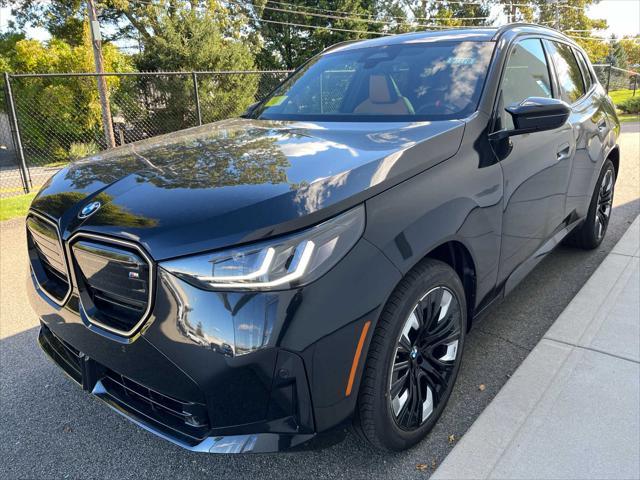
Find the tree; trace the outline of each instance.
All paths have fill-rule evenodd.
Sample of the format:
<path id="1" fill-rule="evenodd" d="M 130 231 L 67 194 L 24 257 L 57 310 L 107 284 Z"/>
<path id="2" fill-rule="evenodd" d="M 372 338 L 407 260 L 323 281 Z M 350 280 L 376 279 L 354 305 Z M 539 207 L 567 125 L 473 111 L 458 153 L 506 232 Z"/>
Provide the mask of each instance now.
<path id="1" fill-rule="evenodd" d="M 630 37 L 624 38 L 619 41 L 618 44 L 623 51 L 627 61 L 628 68 L 633 68 L 637 69 L 640 65 L 640 34 L 634 38 Z"/>
<path id="2" fill-rule="evenodd" d="M 257 35 L 248 29 L 242 8 L 232 1 L 210 0 L 98 0 L 99 18 L 106 31 L 112 32 L 110 37 L 122 40 L 138 40 L 143 51 L 133 57 L 135 67 L 141 71 L 197 71 L 252 70 L 256 68 L 254 58 L 257 48 Z M 129 78 L 115 95 L 116 113 L 127 121 L 131 130 L 140 129 L 143 124 L 146 135 L 179 129 L 196 124 L 193 83 L 191 77 L 148 77 Z M 259 76 L 247 77 L 226 75 L 214 77 L 201 76 L 199 84 L 203 121 L 212 121 L 241 113 L 248 105 L 254 102 L 259 80 Z M 13 11 L 19 25 L 38 23 L 54 32 L 70 32 L 75 21 L 84 19 L 86 5 L 82 0 L 52 0 L 46 3 L 33 0 L 20 0 Z M 64 19 L 57 16 L 60 11 L 66 12 Z"/>
<path id="3" fill-rule="evenodd" d="M 32 162 L 47 163 L 54 161 L 66 161 L 72 144 L 102 138 L 100 108 L 95 80 L 89 77 L 13 78 L 12 86 L 26 154 Z M 94 67 L 87 23 L 85 23 L 82 43 L 76 46 L 56 38 L 46 43 L 35 40 L 29 40 L 18 34 L 8 33 L 0 36 L 0 63 L 6 71 L 29 73 L 90 72 Z M 103 51 L 105 64 L 110 71 L 129 71 L 132 67 L 129 60 L 112 44 L 106 44 Z M 108 82 L 109 89 L 117 89 L 119 82 L 118 77 L 109 77 Z"/>
<path id="4" fill-rule="evenodd" d="M 240 7 L 240 11 L 250 22 L 252 28 L 263 42 L 257 56 L 257 63 L 262 68 L 296 68 L 312 56 L 333 44 L 347 40 L 371 38 L 381 31 L 385 22 L 376 18 L 375 6 L 377 2 L 373 0 L 290 0 L 285 3 L 267 2 L 267 0 L 251 0 Z"/>
<path id="5" fill-rule="evenodd" d="M 474 3 L 472 2 L 467 3 L 455 1 L 452 2 L 438 1 L 409 0 L 404 2 L 411 14 L 410 19 L 414 21 L 417 25 L 416 30 L 423 30 L 428 27 L 420 26 L 426 24 L 430 25 L 454 27 L 465 26 L 469 25 L 476 26 L 488 25 L 489 13 L 489 7 L 491 2 L 487 1 Z"/>
<path id="6" fill-rule="evenodd" d="M 136 66 L 142 71 L 212 71 L 255 70 L 253 40 L 243 33 L 243 24 L 234 20 L 227 9 L 212 1 L 200 4 L 202 8 L 193 8 L 185 2 L 172 1 L 174 8 L 166 9 L 156 5 L 147 5 L 142 10 L 136 6 L 134 11 L 127 11 L 127 17 L 136 23 L 143 37 L 143 52 L 135 57 Z M 200 75 L 198 81 L 203 120 L 207 122 L 239 114 L 250 104 L 254 102 L 259 76 L 220 75 L 216 76 Z M 154 121 L 172 130 L 192 124 L 195 118 L 194 92 L 191 77 L 148 77 L 140 80 L 137 85 L 150 96 L 165 96 L 164 107 L 157 110 Z"/>
<path id="7" fill-rule="evenodd" d="M 610 37 L 609 52 L 606 58 L 606 63 L 619 68 L 626 68 L 628 63 L 627 55 L 625 50 L 614 34 Z"/>

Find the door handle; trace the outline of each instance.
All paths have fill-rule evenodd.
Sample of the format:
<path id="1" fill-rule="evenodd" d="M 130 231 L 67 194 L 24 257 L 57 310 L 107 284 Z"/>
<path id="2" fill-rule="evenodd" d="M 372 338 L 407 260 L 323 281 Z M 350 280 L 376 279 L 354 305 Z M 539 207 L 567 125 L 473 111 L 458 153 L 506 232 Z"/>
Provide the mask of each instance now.
<path id="1" fill-rule="evenodd" d="M 565 144 L 561 146 L 557 152 L 557 159 L 558 161 L 562 161 L 569 158 L 571 155 L 571 147 L 569 144 Z"/>

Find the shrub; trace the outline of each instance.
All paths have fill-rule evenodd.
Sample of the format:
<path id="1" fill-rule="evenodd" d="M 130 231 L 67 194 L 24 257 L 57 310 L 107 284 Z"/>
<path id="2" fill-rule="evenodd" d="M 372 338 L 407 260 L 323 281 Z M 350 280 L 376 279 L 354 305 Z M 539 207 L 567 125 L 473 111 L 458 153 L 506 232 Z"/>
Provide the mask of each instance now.
<path id="1" fill-rule="evenodd" d="M 617 104 L 617 108 L 621 111 L 625 113 L 632 114 L 640 114 L 640 95 L 633 97 L 629 98 Z"/>
<path id="2" fill-rule="evenodd" d="M 78 160 L 95 154 L 99 152 L 100 150 L 99 146 L 93 142 L 89 142 L 87 143 L 72 143 L 69 148 L 68 157 L 70 161 Z"/>

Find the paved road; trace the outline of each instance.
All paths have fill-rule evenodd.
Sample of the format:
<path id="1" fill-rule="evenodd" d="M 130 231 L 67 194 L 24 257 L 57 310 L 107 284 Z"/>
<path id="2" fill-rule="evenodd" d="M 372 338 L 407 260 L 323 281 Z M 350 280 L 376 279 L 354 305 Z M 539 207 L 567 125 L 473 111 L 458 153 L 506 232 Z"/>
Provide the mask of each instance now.
<path id="1" fill-rule="evenodd" d="M 0 156 L 0 198 L 10 197 L 24 193 L 23 188 L 23 183 L 19 167 L 14 163 L 3 162 Z M 31 180 L 32 191 L 36 191 L 55 173 L 61 168 L 59 167 L 31 166 L 28 174 Z"/>
<path id="2" fill-rule="evenodd" d="M 273 479 L 318 477 L 331 478 L 428 478 L 433 464 L 438 465 L 453 446 L 449 436 L 462 436 L 597 267 L 640 211 L 640 124 L 625 126 L 621 142 L 623 154 L 622 167 L 617 187 L 613 216 L 607 237 L 598 251 L 586 252 L 561 247 L 544 260 L 514 292 L 471 332 L 466 343 L 462 370 L 447 409 L 428 439 L 408 452 L 384 455 L 373 452 L 350 436 L 342 444 L 320 451 L 276 455 L 218 456 L 189 453 L 162 441 L 134 426 L 76 387 L 48 362 L 36 346 L 37 322 L 26 301 L 24 290 L 27 267 L 21 221 L 10 221 L 0 225 L 0 478 L 141 478 L 175 476 L 182 478 L 230 478 Z M 481 384 L 487 387 L 482 391 L 477 387 Z"/>

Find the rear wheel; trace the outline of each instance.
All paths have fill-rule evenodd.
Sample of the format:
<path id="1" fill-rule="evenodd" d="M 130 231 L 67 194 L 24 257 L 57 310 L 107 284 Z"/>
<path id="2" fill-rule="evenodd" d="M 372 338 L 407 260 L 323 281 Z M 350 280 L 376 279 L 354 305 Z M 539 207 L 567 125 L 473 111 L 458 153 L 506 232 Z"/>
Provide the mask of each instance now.
<path id="1" fill-rule="evenodd" d="M 359 396 L 355 423 L 356 431 L 374 446 L 386 450 L 402 450 L 410 447 L 424 438 L 439 418 L 449 397 L 460 366 L 466 326 L 466 304 L 462 283 L 454 270 L 442 262 L 427 259 L 406 275 L 392 295 L 382 313 L 372 339 Z"/>
<path id="2" fill-rule="evenodd" d="M 600 245 L 605 236 L 611 215 L 616 176 L 615 169 L 611 160 L 607 159 L 603 167 L 594 191 L 592 197 L 588 213 L 584 222 L 570 234 L 565 243 L 574 246 L 585 249 L 595 249 Z"/>

